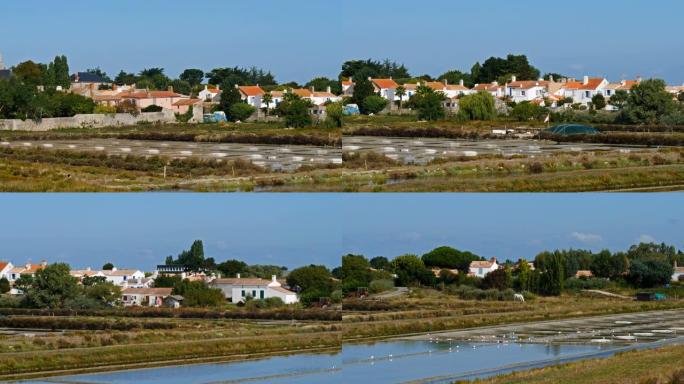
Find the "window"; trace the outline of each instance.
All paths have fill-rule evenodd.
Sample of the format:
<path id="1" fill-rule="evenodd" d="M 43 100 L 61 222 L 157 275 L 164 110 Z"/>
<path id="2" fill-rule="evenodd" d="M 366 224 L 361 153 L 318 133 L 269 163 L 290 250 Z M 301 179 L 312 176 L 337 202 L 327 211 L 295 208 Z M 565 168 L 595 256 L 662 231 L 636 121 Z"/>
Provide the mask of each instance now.
<path id="1" fill-rule="evenodd" d="M 265 295 L 264 290 L 261 290 L 260 293 L 260 299 L 264 299 Z"/>
<path id="2" fill-rule="evenodd" d="M 521 91 L 521 95 L 524 96 L 526 95 L 526 91 L 522 90 L 524 91 Z"/>
<path id="3" fill-rule="evenodd" d="M 587 98 L 591 98 L 591 93 L 590 91 L 586 91 L 585 93 L 585 97 Z"/>
<path id="4" fill-rule="evenodd" d="M 479 268 L 478 273 L 480 275 L 484 274 L 483 273 L 483 268 Z"/>
<path id="5" fill-rule="evenodd" d="M 252 290 L 252 297 L 257 297 L 256 290 Z"/>
<path id="6" fill-rule="evenodd" d="M 244 297 L 246 296 L 246 294 L 245 290 L 242 290 L 241 292 L 241 296 Z"/>

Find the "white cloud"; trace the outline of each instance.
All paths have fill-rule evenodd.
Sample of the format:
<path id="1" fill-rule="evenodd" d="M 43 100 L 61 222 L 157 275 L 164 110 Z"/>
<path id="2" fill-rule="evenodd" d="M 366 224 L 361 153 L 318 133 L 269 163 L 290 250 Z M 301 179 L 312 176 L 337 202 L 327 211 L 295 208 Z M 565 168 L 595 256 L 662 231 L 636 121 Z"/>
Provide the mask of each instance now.
<path id="1" fill-rule="evenodd" d="M 642 234 L 637 238 L 637 242 L 640 243 L 656 243 L 656 239 L 652 236 L 647 234 Z"/>
<path id="2" fill-rule="evenodd" d="M 590 243 L 597 243 L 603 241 L 603 237 L 597 234 L 590 233 L 572 232 L 571 237 L 580 242 L 589 244 Z"/>

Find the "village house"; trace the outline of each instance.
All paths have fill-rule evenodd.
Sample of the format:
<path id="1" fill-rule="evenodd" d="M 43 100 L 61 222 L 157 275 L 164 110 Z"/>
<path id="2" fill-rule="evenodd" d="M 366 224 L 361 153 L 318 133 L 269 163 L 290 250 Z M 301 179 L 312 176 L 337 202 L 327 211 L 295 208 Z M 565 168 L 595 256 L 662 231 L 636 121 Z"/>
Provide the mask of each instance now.
<path id="1" fill-rule="evenodd" d="M 120 286 L 125 286 L 128 281 L 134 279 L 141 279 L 145 278 L 144 272 L 134 269 L 120 269 L 114 268 L 111 270 L 103 270 L 101 271 L 107 281 L 115 285 Z"/>
<path id="2" fill-rule="evenodd" d="M 164 299 L 172 294 L 172 288 L 126 288 L 122 290 L 122 301 L 124 306 L 140 306 L 159 307 L 164 304 Z"/>
<path id="3" fill-rule="evenodd" d="M 505 87 L 501 86 L 496 81 L 489 84 L 484 83 L 482 84 L 477 84 L 471 89 L 472 93 L 483 91 L 489 92 L 492 96 L 498 99 L 502 98 L 506 95 Z"/>
<path id="4" fill-rule="evenodd" d="M 676 261 L 675 260 L 674 267 L 674 271 L 672 277 L 672 281 L 675 282 L 684 281 L 684 267 L 679 267 Z"/>
<path id="5" fill-rule="evenodd" d="M 93 270 L 89 267 L 83 270 L 71 270 L 70 273 L 71 276 L 76 278 L 80 281 L 85 277 L 105 277 L 104 273 L 102 273 L 102 271 L 97 270 Z"/>
<path id="6" fill-rule="evenodd" d="M 255 108 L 260 109 L 262 106 L 262 100 L 265 93 L 263 89 L 257 84 L 256 86 L 242 86 L 234 85 L 239 90 L 242 100 Z"/>
<path id="7" fill-rule="evenodd" d="M 438 92 L 442 92 L 447 98 L 452 99 L 465 95 L 472 93 L 472 92 L 469 88 L 465 87 L 463 79 L 459 82 L 461 83 L 456 85 L 450 85 L 446 80 L 443 82 L 426 82 L 425 85 L 433 90 Z"/>
<path id="8" fill-rule="evenodd" d="M 569 81 L 563 84 L 562 90 L 560 91 L 562 96 L 572 98 L 574 103 L 578 103 L 586 105 L 592 102 L 592 98 L 597 94 L 606 95 L 606 89 L 609 83 L 605 78 L 592 78 L 585 75 L 582 82 L 574 81 Z"/>
<path id="9" fill-rule="evenodd" d="M 220 102 L 220 97 L 221 93 L 220 86 L 205 85 L 203 90 L 198 93 L 198 98 L 203 101 L 212 103 L 216 103 Z"/>
<path id="10" fill-rule="evenodd" d="M 499 265 L 496 258 L 492 257 L 489 261 L 471 261 L 469 268 L 469 275 L 475 276 L 483 278 L 489 273 L 499 269 Z"/>
<path id="11" fill-rule="evenodd" d="M 511 98 L 511 100 L 517 103 L 527 101 L 532 101 L 536 99 L 542 99 L 547 95 L 549 82 L 541 79 L 539 80 L 535 80 L 517 81 L 516 76 L 513 76 L 511 82 L 506 85 L 506 95 Z"/>
<path id="12" fill-rule="evenodd" d="M 11 269 L 8 274 L 10 283 L 12 283 L 23 275 L 34 276 L 37 271 L 43 269 L 47 266 L 47 261 L 43 260 L 40 264 L 35 264 L 27 263 L 22 266 L 16 266 Z"/>
<path id="13" fill-rule="evenodd" d="M 241 278 L 240 274 L 237 274 L 236 278 L 231 278 L 217 279 L 210 283 L 212 287 L 221 289 L 224 295 L 230 303 L 235 303 L 244 302 L 247 298 L 260 299 L 264 299 L 274 297 L 278 297 L 286 304 L 293 304 L 299 301 L 296 293 L 282 287 L 282 285 L 273 274 L 271 281 L 259 278 Z"/>
<path id="14" fill-rule="evenodd" d="M 353 78 L 350 77 L 348 80 L 345 80 L 341 81 L 342 91 L 343 96 L 347 96 L 350 97 L 353 95 L 354 89 L 354 85 Z"/>
<path id="15" fill-rule="evenodd" d="M 666 91 L 672 95 L 675 100 L 679 95 L 679 94 L 684 92 L 684 84 L 680 85 L 682 86 L 676 86 L 670 85 L 666 86 Z"/>
<path id="16" fill-rule="evenodd" d="M 14 267 L 11 262 L 7 261 L 0 261 L 0 279 L 4 278 L 8 280 L 9 282 L 10 278 L 10 272 Z"/>
<path id="17" fill-rule="evenodd" d="M 575 275 L 575 278 L 579 278 L 578 279 L 582 278 L 584 279 L 591 278 L 593 277 L 593 273 L 589 270 L 578 270 Z"/>
<path id="18" fill-rule="evenodd" d="M 70 90 L 74 93 L 78 93 L 88 97 L 92 97 L 96 91 L 102 87 L 107 88 L 111 87 L 112 83 L 108 81 L 96 74 L 88 72 L 78 72 L 70 76 L 70 83 L 71 81 Z"/>
<path id="19" fill-rule="evenodd" d="M 177 101 L 172 104 L 171 110 L 175 113 L 180 114 L 184 114 L 188 112 L 192 108 L 196 105 L 202 105 L 202 99 L 193 99 L 185 98 Z"/>
<path id="20" fill-rule="evenodd" d="M 372 84 L 374 88 L 374 92 L 378 94 L 382 97 L 391 102 L 394 102 L 396 99 L 396 89 L 398 85 L 392 78 L 386 79 L 375 79 L 368 77 Z"/>
<path id="21" fill-rule="evenodd" d="M 182 99 L 188 99 L 189 97 L 174 92 L 172 86 L 166 91 L 160 91 L 138 90 L 122 92 L 118 94 L 121 101 L 130 101 L 139 109 L 143 109 L 152 105 L 155 105 L 161 107 L 166 110 L 174 110 L 174 103 Z"/>

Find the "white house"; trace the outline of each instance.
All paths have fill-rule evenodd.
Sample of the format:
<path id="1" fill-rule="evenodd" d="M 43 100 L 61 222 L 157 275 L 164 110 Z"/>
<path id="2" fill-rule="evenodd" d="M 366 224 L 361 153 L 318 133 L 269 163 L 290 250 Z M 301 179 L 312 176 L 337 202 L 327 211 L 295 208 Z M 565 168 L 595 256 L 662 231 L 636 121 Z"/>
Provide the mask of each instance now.
<path id="1" fill-rule="evenodd" d="M 96 270 L 92 270 L 91 268 L 87 268 L 83 270 L 71 270 L 70 273 L 71 276 L 76 278 L 80 281 L 81 280 L 85 277 L 105 277 L 105 275 L 102 271 Z"/>
<path id="2" fill-rule="evenodd" d="M 164 299 L 172 294 L 172 288 L 126 288 L 122 290 L 122 301 L 124 306 L 142 306 L 159 307 L 163 305 Z"/>
<path id="3" fill-rule="evenodd" d="M 499 265 L 496 258 L 492 258 L 488 261 L 471 261 L 469 268 L 469 274 L 482 278 L 483 278 L 489 273 L 499 269 Z"/>
<path id="4" fill-rule="evenodd" d="M 425 85 L 433 90 L 438 92 L 442 92 L 447 98 L 452 99 L 465 95 L 472 93 L 472 92 L 469 88 L 465 87 L 463 79 L 459 82 L 461 83 L 456 85 L 450 85 L 446 80 L 443 82 L 426 82 Z"/>
<path id="5" fill-rule="evenodd" d="M 484 83 L 482 84 L 477 84 L 471 89 L 471 93 L 477 93 L 475 92 L 485 91 L 490 93 L 493 97 L 498 98 L 503 98 L 506 93 L 505 87 L 501 86 L 496 81 L 489 84 Z"/>
<path id="6" fill-rule="evenodd" d="M 396 96 L 395 95 L 398 85 L 392 78 L 386 79 L 375 79 L 368 77 L 372 84 L 374 88 L 375 93 L 377 93 L 382 97 L 392 102 L 396 100 Z"/>
<path id="7" fill-rule="evenodd" d="M 506 85 L 506 95 L 510 97 L 515 102 L 531 101 L 536 99 L 540 99 L 546 96 L 548 92 L 548 86 L 549 82 L 544 80 L 538 80 L 518 81 L 514 75 L 512 81 Z"/>
<path id="8" fill-rule="evenodd" d="M 27 263 L 22 266 L 14 266 L 8 273 L 10 283 L 12 283 L 23 275 L 34 276 L 37 271 L 42 269 L 47 266 L 47 261 L 41 261 L 41 264 L 36 265 L 36 264 Z"/>
<path id="9" fill-rule="evenodd" d="M 262 100 L 265 93 L 263 89 L 259 85 L 253 86 L 240 86 L 236 85 L 241 95 L 242 100 L 248 104 L 258 109 L 262 107 Z"/>
<path id="10" fill-rule="evenodd" d="M 132 269 L 120 269 L 114 268 L 111 270 L 105 270 L 101 271 L 105 277 L 107 282 L 110 282 L 118 286 L 125 286 L 129 280 L 137 280 L 145 278 L 145 275 L 143 271 Z"/>
<path id="11" fill-rule="evenodd" d="M 277 281 L 276 276 L 273 275 L 271 281 L 259 278 L 242 278 L 238 273 L 236 278 L 216 279 L 211 284 L 212 287 L 221 289 L 228 301 L 233 303 L 244 302 L 248 296 L 254 299 L 264 299 L 274 297 L 278 297 L 286 304 L 293 304 L 299 301 L 296 293 L 282 287 L 281 283 Z"/>
<path id="12" fill-rule="evenodd" d="M 580 103 L 586 105 L 591 102 L 593 97 L 598 94 L 606 95 L 606 90 L 609 84 L 609 82 L 604 78 L 591 78 L 588 76 L 584 76 L 583 82 L 569 81 L 563 84 L 561 92 L 563 97 L 569 97 L 573 99 L 573 103 Z"/>
<path id="13" fill-rule="evenodd" d="M 676 261 L 675 260 L 674 268 L 674 272 L 672 276 L 672 282 L 676 282 L 684 280 L 684 267 L 680 267 L 678 266 Z"/>
<path id="14" fill-rule="evenodd" d="M 198 93 L 198 98 L 203 101 L 209 102 L 216 103 L 220 102 L 221 91 L 219 85 L 215 86 L 205 85 L 203 90 Z"/>
<path id="15" fill-rule="evenodd" d="M 10 272 L 14 267 L 11 262 L 7 261 L 0 261 L 0 279 L 3 278 L 7 278 L 5 279 L 10 280 Z"/>

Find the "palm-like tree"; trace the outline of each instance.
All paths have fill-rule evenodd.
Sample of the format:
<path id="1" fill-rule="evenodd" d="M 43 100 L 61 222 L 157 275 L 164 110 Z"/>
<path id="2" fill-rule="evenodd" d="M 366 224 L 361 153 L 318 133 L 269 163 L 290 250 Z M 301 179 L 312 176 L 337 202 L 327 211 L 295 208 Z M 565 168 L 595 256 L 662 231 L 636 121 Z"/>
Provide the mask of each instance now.
<path id="1" fill-rule="evenodd" d="M 402 85 L 400 85 L 396 88 L 395 93 L 399 98 L 399 109 L 402 110 L 402 106 L 403 98 L 406 94 L 406 90 L 404 86 Z"/>
<path id="2" fill-rule="evenodd" d="M 266 116 L 268 116 L 270 105 L 270 104 L 273 100 L 273 98 L 270 92 L 268 92 L 264 94 L 262 100 L 266 105 Z"/>

